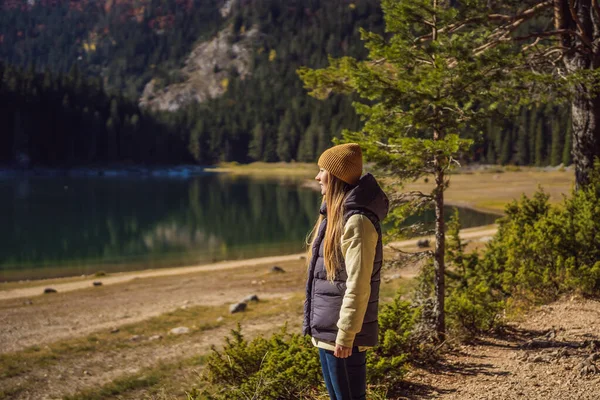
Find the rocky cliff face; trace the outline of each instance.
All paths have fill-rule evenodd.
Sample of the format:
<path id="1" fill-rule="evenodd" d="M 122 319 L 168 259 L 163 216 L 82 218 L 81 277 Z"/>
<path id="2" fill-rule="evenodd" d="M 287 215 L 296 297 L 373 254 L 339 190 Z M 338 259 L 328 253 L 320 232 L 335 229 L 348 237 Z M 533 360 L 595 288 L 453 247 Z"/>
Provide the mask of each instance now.
<path id="1" fill-rule="evenodd" d="M 201 102 L 221 96 L 227 89 L 230 75 L 234 70 L 243 80 L 250 72 L 250 64 L 252 56 L 253 43 L 259 32 L 255 27 L 243 33 L 235 33 L 232 26 L 229 26 L 212 39 L 197 45 L 192 51 L 186 60 L 184 66 L 179 72 L 181 82 L 163 86 L 158 79 L 151 80 L 145 87 L 140 100 L 140 106 L 155 110 L 174 111 L 192 102 Z"/>

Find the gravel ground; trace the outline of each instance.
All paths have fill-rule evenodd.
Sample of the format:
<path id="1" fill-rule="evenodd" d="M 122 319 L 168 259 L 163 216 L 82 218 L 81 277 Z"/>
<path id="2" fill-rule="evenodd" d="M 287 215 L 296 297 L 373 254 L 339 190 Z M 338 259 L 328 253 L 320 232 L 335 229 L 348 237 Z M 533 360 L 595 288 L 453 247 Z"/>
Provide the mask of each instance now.
<path id="1" fill-rule="evenodd" d="M 428 370 L 417 369 L 410 372 L 403 399 L 424 399 L 428 398 L 460 400 L 493 399 L 595 400 L 600 399 L 600 302 L 572 297 L 533 310 L 518 322 L 512 323 L 502 335 L 483 337 L 474 343 L 460 346 L 436 366 Z"/>

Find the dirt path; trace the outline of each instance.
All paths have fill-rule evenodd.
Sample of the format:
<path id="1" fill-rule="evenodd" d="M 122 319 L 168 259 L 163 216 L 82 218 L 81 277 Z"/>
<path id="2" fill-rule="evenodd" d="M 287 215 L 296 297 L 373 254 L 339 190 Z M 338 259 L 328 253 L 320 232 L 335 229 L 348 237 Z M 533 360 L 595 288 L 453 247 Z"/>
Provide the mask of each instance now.
<path id="1" fill-rule="evenodd" d="M 481 241 L 485 242 L 495 235 L 497 231 L 497 225 L 490 225 L 486 226 L 464 229 L 460 231 L 460 235 L 461 239 L 469 241 Z M 409 248 L 416 248 L 416 242 L 420 239 L 429 239 L 432 247 L 435 242 L 435 235 L 430 235 L 432 236 L 422 237 L 400 241 L 390 243 L 391 246 L 399 247 L 404 249 Z"/>
<path id="2" fill-rule="evenodd" d="M 410 372 L 403 399 L 428 399 L 467 400 L 486 399 L 595 400 L 600 399 L 600 373 L 591 372 L 596 366 L 600 369 L 600 302 L 590 300 L 566 299 L 530 312 L 521 322 L 512 324 L 505 335 L 493 337 L 484 337 L 474 344 L 461 346 L 438 365 L 428 370 L 418 369 Z"/>

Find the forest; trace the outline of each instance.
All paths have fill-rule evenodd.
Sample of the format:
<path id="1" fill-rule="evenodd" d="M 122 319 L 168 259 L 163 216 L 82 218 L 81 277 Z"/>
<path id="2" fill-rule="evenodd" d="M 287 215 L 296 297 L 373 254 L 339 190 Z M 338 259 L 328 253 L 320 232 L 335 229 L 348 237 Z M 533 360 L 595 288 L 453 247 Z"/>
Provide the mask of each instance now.
<path id="1" fill-rule="evenodd" d="M 302 66 L 320 68 L 327 64 L 328 56 L 364 57 L 366 52 L 360 39 L 360 27 L 375 32 L 383 32 L 383 21 L 379 2 L 374 0 L 296 1 L 256 0 L 235 2 L 231 13 L 225 18 L 218 12 L 222 3 L 215 0 L 197 0 L 184 3 L 178 0 L 152 0 L 139 2 L 119 2 L 109 8 L 108 3 L 61 1 L 16 7 L 20 2 L 4 2 L 0 20 L 0 127 L 0 164 L 11 165 L 25 161 L 27 165 L 60 166 L 119 164 L 175 164 L 194 163 L 209 165 L 224 161 L 295 161 L 311 162 L 345 129 L 356 130 L 362 123 L 353 110 L 351 98 L 333 95 L 325 103 L 309 97 L 295 71 Z M 137 101 L 144 86 L 152 77 L 166 83 L 177 81 L 177 71 L 195 43 L 209 38 L 225 26 L 231 26 L 239 33 L 258 26 L 260 33 L 254 44 L 250 77 L 243 79 L 230 70 L 226 92 L 222 97 L 183 107 L 175 112 L 156 112 L 139 108 Z M 539 105 L 508 117 L 501 115 L 489 121 L 484 131 L 469 133 L 475 140 L 473 151 L 465 155 L 465 162 L 545 166 L 571 163 L 570 116 L 568 107 Z"/>

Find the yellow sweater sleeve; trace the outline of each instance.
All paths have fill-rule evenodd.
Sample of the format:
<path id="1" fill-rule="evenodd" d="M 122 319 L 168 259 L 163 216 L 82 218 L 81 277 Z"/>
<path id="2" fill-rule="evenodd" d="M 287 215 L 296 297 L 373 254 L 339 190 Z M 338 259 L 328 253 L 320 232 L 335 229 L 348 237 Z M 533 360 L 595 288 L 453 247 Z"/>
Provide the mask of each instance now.
<path id="1" fill-rule="evenodd" d="M 370 284 L 378 237 L 377 231 L 371 221 L 364 215 L 356 214 L 349 218 L 345 225 L 342 240 L 342 253 L 344 257 L 347 275 L 346 288 L 337 324 L 338 332 L 336 339 L 337 344 L 348 347 L 352 347 L 356 334 L 360 332 L 370 295 L 371 286 Z"/>

